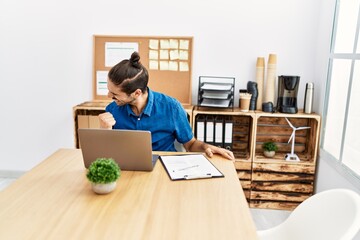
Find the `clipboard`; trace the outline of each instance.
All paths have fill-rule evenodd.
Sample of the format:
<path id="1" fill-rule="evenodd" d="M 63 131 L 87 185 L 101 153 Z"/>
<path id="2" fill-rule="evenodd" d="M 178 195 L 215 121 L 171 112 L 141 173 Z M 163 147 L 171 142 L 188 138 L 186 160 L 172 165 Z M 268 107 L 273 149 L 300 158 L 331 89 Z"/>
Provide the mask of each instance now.
<path id="1" fill-rule="evenodd" d="M 223 173 L 222 173 L 202 154 L 187 154 L 185 155 L 178 155 L 160 156 L 160 159 L 169 176 L 171 180 L 189 180 L 194 179 L 213 178 L 224 177 Z"/>

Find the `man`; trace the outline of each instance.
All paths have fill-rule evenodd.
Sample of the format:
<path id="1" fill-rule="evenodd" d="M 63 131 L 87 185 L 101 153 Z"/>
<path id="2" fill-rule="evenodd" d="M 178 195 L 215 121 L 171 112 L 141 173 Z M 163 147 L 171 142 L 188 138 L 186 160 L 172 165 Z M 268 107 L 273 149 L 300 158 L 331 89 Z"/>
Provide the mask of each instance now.
<path id="1" fill-rule="evenodd" d="M 149 130 L 152 134 L 152 147 L 154 151 L 176 151 L 174 144 L 175 139 L 183 145 L 187 152 L 205 152 L 210 158 L 215 154 L 219 154 L 228 159 L 233 160 L 234 156 L 231 151 L 205 143 L 194 138 L 186 113 L 181 104 L 175 99 L 160 93 L 151 91 L 147 86 L 148 82 L 148 73 L 146 69 L 140 62 L 140 57 L 138 53 L 134 52 L 129 60 L 124 60 L 117 64 L 109 71 L 107 85 L 109 92 L 107 96 L 115 100 L 106 107 L 106 112 L 99 115 L 100 125 L 101 128 L 116 129 Z"/>

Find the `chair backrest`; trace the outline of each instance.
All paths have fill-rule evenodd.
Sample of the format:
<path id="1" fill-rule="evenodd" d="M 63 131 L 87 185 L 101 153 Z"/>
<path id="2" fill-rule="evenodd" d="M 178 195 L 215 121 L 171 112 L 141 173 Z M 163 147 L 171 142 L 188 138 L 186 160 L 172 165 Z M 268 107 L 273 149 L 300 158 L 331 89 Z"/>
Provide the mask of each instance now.
<path id="1" fill-rule="evenodd" d="M 300 204 L 283 223 L 271 229 L 258 232 L 260 239 L 290 239 L 294 240 L 299 239 L 322 239 L 351 240 L 356 235 L 360 228 L 360 196 L 356 192 L 346 189 L 332 189 L 315 194 Z"/>

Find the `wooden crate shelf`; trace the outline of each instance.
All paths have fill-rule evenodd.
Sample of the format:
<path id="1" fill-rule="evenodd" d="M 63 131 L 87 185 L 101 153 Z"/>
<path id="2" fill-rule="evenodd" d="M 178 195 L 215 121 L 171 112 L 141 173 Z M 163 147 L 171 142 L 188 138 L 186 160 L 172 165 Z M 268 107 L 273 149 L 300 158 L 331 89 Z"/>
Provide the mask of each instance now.
<path id="1" fill-rule="evenodd" d="M 79 141 L 78 134 L 77 130 L 80 128 L 99 128 L 100 124 L 98 121 L 98 115 L 104 112 L 105 112 L 105 108 L 110 102 L 111 101 L 104 100 L 102 101 L 90 101 L 84 102 L 73 107 L 74 129 L 74 133 L 75 147 L 79 149 Z"/>
<path id="2" fill-rule="evenodd" d="M 241 112 L 239 108 L 227 109 L 219 109 L 199 107 L 195 107 L 193 113 L 193 129 L 196 130 L 196 122 L 197 117 L 202 116 L 207 116 L 209 115 L 226 117 L 228 121 L 232 122 L 233 126 L 232 143 L 232 150 L 234 154 L 235 158 L 234 166 L 237 172 L 239 179 L 241 185 L 244 191 L 245 196 L 249 202 L 250 201 L 251 179 L 252 155 L 254 131 L 254 112 L 252 111 L 245 113 Z"/>
<path id="3" fill-rule="evenodd" d="M 316 171 L 316 164 L 318 149 L 319 139 L 320 117 L 315 114 L 274 114 L 260 113 L 256 115 L 256 125 L 254 141 L 251 180 L 250 207 L 267 208 L 291 210 L 313 194 Z M 310 129 L 296 131 L 294 152 L 299 156 L 300 162 L 285 161 L 286 154 L 291 152 L 291 145 L 288 141 L 293 130 L 286 121 L 285 116 L 296 127 L 309 125 Z M 268 141 L 275 141 L 278 147 L 278 150 L 275 156 L 271 158 L 264 157 L 262 148 L 262 144 Z"/>
<path id="4" fill-rule="evenodd" d="M 257 111 L 241 112 L 239 108 L 223 109 L 200 107 L 194 107 L 190 105 L 183 105 L 187 113 L 190 124 L 195 134 L 197 116 L 210 116 L 214 119 L 220 116 L 233 123 L 232 134 L 232 148 L 235 158 L 234 166 L 248 202 L 251 207 L 289 210 L 293 209 L 313 194 L 318 154 L 320 126 L 320 116 L 316 114 L 305 114 L 300 111 L 296 114 L 268 113 Z M 90 101 L 78 105 L 73 108 L 75 125 L 75 145 L 79 147 L 77 132 L 78 127 L 98 127 L 98 114 L 104 112 L 109 101 Z M 287 117 L 295 127 L 304 126 L 309 126 L 310 129 L 296 131 L 295 153 L 300 157 L 300 162 L 285 161 L 285 155 L 291 152 L 291 143 L 287 143 L 293 130 L 284 118 Z M 271 158 L 264 157 L 261 144 L 268 141 L 275 141 L 279 148 L 275 156 Z"/>
<path id="5" fill-rule="evenodd" d="M 206 116 L 210 115 L 215 116 L 220 116 L 227 117 L 227 120 L 233 123 L 232 150 L 237 161 L 238 160 L 251 160 L 252 156 L 253 141 L 254 119 L 254 112 L 252 111 L 245 113 L 241 112 L 239 108 L 227 109 L 217 109 L 200 107 L 194 107 L 193 114 L 193 130 L 197 129 L 196 128 L 196 121 L 197 117 L 201 116 Z"/>
<path id="6" fill-rule="evenodd" d="M 252 170 L 251 172 L 252 164 L 251 160 L 244 160 L 236 159 L 235 163 L 234 161 L 234 166 L 237 172 L 238 177 L 240 181 L 240 183 L 242 187 L 246 198 L 248 202 L 250 202 L 251 182 L 251 178 Z"/>
<path id="7" fill-rule="evenodd" d="M 247 160 L 251 159 L 251 151 L 252 147 L 251 145 L 252 141 L 253 118 L 250 116 L 233 115 L 235 116 L 232 116 L 233 127 L 232 150 L 236 158 Z"/>
<path id="8" fill-rule="evenodd" d="M 272 159 L 266 159 L 261 156 L 258 159 L 256 155 L 252 165 L 251 184 L 250 205 L 251 207 L 290 210 L 294 209 L 300 203 L 313 194 L 315 175 L 315 164 L 306 162 L 289 162 L 284 160 L 280 157 Z"/>

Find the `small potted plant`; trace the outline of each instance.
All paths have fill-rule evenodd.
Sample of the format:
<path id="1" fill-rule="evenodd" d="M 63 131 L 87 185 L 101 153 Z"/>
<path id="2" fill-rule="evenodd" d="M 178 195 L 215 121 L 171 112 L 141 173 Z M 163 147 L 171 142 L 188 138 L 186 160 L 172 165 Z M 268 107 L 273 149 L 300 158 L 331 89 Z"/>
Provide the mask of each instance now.
<path id="1" fill-rule="evenodd" d="M 264 152 L 264 156 L 269 158 L 274 157 L 275 154 L 278 149 L 277 145 L 274 142 L 270 141 L 268 142 L 264 142 L 262 146 Z"/>
<path id="2" fill-rule="evenodd" d="M 120 168 L 116 162 L 111 158 L 97 158 L 89 167 L 88 171 L 86 175 L 88 179 L 92 184 L 92 188 L 95 193 L 101 194 L 105 194 L 109 193 L 115 189 L 117 180 L 120 176 L 121 172 Z"/>

